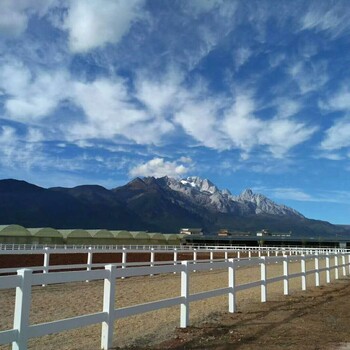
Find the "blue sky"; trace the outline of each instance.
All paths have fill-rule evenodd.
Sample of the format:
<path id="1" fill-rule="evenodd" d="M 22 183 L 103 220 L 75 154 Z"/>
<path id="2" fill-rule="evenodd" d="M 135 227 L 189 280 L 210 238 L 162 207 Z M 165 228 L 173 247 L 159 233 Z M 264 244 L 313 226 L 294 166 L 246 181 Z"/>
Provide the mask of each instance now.
<path id="1" fill-rule="evenodd" d="M 124 184 L 135 176 L 163 176 L 182 177 L 196 175 L 210 179 L 221 188 L 229 188 L 235 195 L 248 187 L 276 201 L 293 207 L 308 217 L 350 225 L 350 84 L 350 6 L 348 1 L 319 1 L 129 0 L 1 0 L 0 5 L 0 178 L 22 179 L 45 187 L 96 184 L 111 188 Z"/>

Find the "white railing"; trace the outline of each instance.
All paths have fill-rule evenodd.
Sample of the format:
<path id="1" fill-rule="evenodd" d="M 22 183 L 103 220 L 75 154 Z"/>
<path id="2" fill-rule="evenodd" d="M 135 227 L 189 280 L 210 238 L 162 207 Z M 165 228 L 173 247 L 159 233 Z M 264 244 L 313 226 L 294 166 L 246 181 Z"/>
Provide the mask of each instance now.
<path id="1" fill-rule="evenodd" d="M 76 245 L 75 248 L 59 247 L 46 247 L 42 248 L 36 247 L 36 249 L 27 250 L 21 249 L 9 249 L 0 251 L 0 255 L 23 255 L 27 254 L 34 255 L 43 254 L 43 265 L 27 267 L 35 271 L 41 270 L 45 273 L 51 270 L 78 269 L 86 268 L 88 270 L 106 265 L 105 263 L 101 264 L 93 264 L 93 253 L 119 253 L 121 256 L 121 263 L 124 267 L 132 265 L 126 261 L 128 253 L 149 253 L 149 263 L 152 267 L 155 264 L 156 254 L 168 253 L 173 255 L 173 260 L 174 264 L 181 262 L 179 259 L 179 254 L 184 253 L 191 254 L 194 264 L 198 259 L 198 253 L 206 253 L 210 255 L 211 262 L 223 254 L 226 261 L 230 255 L 235 254 L 234 257 L 240 259 L 242 254 L 246 254 L 250 258 L 256 256 L 260 257 L 264 256 L 296 255 L 324 254 L 329 253 L 333 254 L 350 252 L 348 250 L 336 248 L 307 248 L 265 247 L 209 246 L 187 247 L 180 247 L 158 246 L 151 247 L 147 246 L 129 246 L 108 248 L 108 249 L 92 247 L 86 247 L 80 248 Z M 87 254 L 86 264 L 60 265 L 50 265 L 50 254 Z M 14 273 L 19 269 L 17 268 L 0 268 L 0 275 Z"/>
<path id="2" fill-rule="evenodd" d="M 201 250 L 227 250 L 250 251 L 273 251 L 278 250 L 282 251 L 295 250 L 307 252 L 308 251 L 322 251 L 326 252 L 335 251 L 350 251 L 350 249 L 323 247 L 312 247 L 288 246 L 257 246 L 235 245 L 70 245 L 48 244 L 12 244 L 0 243 L 0 254 L 9 254 L 12 252 L 15 254 L 20 254 L 24 252 L 30 254 L 35 254 L 46 249 L 68 252 L 86 252 L 87 249 L 91 249 L 95 251 L 104 252 L 108 252 L 124 249 L 139 251 L 149 251 L 152 249 L 164 251 L 172 251 L 175 249 L 180 249 L 184 251 L 193 251 L 194 249 Z"/>
<path id="3" fill-rule="evenodd" d="M 108 249 L 92 247 L 75 248 L 59 247 L 36 247 L 36 249 L 25 250 L 25 245 L 20 249 L 8 249 L 0 250 L 0 255 L 43 255 L 43 265 L 27 267 L 35 271 L 42 271 L 46 273 L 50 270 L 77 269 L 84 269 L 91 270 L 91 269 L 105 266 L 107 264 L 93 264 L 93 253 L 119 253 L 121 256 L 121 265 L 126 266 L 131 265 L 127 261 L 127 257 L 129 253 L 149 253 L 149 263 L 152 267 L 156 260 L 156 254 L 173 254 L 173 264 L 180 263 L 179 254 L 184 253 L 191 254 L 193 262 L 199 261 L 198 253 L 205 253 L 209 254 L 211 262 L 218 258 L 222 259 L 222 253 L 226 261 L 234 253 L 234 257 L 240 259 L 242 254 L 246 254 L 249 258 L 256 256 L 260 257 L 262 256 L 301 255 L 310 255 L 331 253 L 332 254 L 349 252 L 349 250 L 337 248 L 308 248 L 266 247 L 208 246 L 189 247 L 151 246 L 129 246 L 108 248 Z M 50 265 L 50 258 L 51 254 L 86 254 L 86 264 L 62 265 Z M 0 268 L 0 275 L 14 273 L 19 269 L 17 268 Z M 189 260 L 187 256 L 186 260 Z"/>
<path id="4" fill-rule="evenodd" d="M 267 302 L 268 284 L 283 281 L 283 295 L 289 295 L 289 280 L 293 278 L 301 278 L 302 291 L 307 289 L 306 279 L 307 275 L 315 274 L 315 286 L 320 286 L 320 272 L 326 272 L 326 283 L 331 283 L 331 271 L 334 270 L 335 279 L 339 279 L 339 269 L 342 268 L 343 276 L 350 274 L 350 254 L 307 255 L 272 257 L 265 257 L 246 259 L 231 259 L 219 261 L 198 263 L 184 261 L 179 264 L 168 263 L 164 265 L 130 267 L 125 269 L 112 265 L 108 265 L 102 270 L 96 270 L 33 274 L 31 269 L 20 269 L 15 276 L 0 276 L 0 289 L 16 288 L 15 307 L 13 329 L 6 330 L 0 332 L 0 345 L 12 343 L 12 349 L 26 350 L 29 339 L 63 331 L 95 324 L 101 324 L 102 328 L 101 341 L 101 349 L 109 349 L 112 345 L 114 324 L 115 320 L 130 316 L 174 306 L 180 305 L 180 328 L 186 328 L 189 324 L 189 311 L 191 302 L 205 299 L 222 295 L 228 295 L 228 312 L 232 313 L 236 312 L 236 293 L 243 290 L 260 287 L 261 291 L 261 302 Z M 99 312 L 40 324 L 30 324 L 29 319 L 31 301 L 32 285 L 42 285 L 104 279 L 103 310 Z M 115 308 L 115 295 L 118 278 L 170 273 L 181 273 L 181 294 L 175 297 L 122 308 Z M 193 294 L 189 293 L 190 272 L 199 271 L 217 270 L 219 269 L 227 269 L 228 273 L 227 287 L 212 290 Z M 236 270 L 241 267 L 260 265 L 260 280 L 238 285 L 236 283 Z M 267 279 L 268 264 L 279 263 L 282 267 L 281 275 Z M 300 262 L 300 272 L 289 274 L 289 264 L 296 261 Z M 314 269 L 306 270 L 306 261 L 314 261 Z M 320 260 L 325 260 L 325 267 L 320 268 Z M 332 259 L 334 264 L 330 265 Z"/>

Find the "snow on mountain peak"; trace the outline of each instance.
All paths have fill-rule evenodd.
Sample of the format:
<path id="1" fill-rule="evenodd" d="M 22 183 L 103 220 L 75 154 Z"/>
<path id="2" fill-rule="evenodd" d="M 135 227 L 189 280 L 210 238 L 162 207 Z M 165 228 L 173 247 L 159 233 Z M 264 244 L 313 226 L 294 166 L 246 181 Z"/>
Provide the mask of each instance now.
<path id="1" fill-rule="evenodd" d="M 210 180 L 206 179 L 201 179 L 200 177 L 196 176 L 191 176 L 193 177 L 188 177 L 185 179 L 180 180 L 180 181 L 183 185 L 187 185 L 200 191 L 203 192 L 215 193 L 219 191 L 218 189 Z"/>
<path id="2" fill-rule="evenodd" d="M 167 178 L 166 181 L 167 185 L 173 190 L 180 192 L 194 203 L 202 205 L 213 210 L 216 210 L 220 212 L 231 212 L 233 213 L 238 211 L 247 213 L 251 212 L 257 214 L 288 215 L 303 217 L 302 215 L 293 209 L 285 206 L 277 204 L 263 195 L 254 193 L 251 189 L 247 189 L 237 196 L 232 195 L 231 192 L 225 189 L 221 191 L 208 179 L 203 179 L 197 176 L 191 176 L 179 181 L 175 179 Z"/>

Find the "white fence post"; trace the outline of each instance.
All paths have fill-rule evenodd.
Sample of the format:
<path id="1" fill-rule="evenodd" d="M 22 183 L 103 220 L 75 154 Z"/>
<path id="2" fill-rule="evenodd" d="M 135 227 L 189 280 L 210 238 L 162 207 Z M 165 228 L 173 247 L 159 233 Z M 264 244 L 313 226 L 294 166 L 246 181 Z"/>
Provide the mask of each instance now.
<path id="1" fill-rule="evenodd" d="M 283 257 L 283 266 L 284 284 L 283 282 L 284 288 L 284 295 L 289 295 L 289 273 L 288 258 L 285 254 Z"/>
<path id="2" fill-rule="evenodd" d="M 214 254 L 214 253 L 211 249 L 210 254 L 210 264 L 213 264 Z M 214 270 L 212 269 L 214 268 L 210 268 L 210 271 Z"/>
<path id="3" fill-rule="evenodd" d="M 261 302 L 266 302 L 267 300 L 267 285 L 266 281 L 267 277 L 266 264 L 266 257 L 262 257 L 260 258 L 261 262 Z"/>
<path id="4" fill-rule="evenodd" d="M 103 322 L 102 323 L 101 345 L 101 349 L 106 350 L 110 349 L 112 347 L 113 339 L 113 334 L 115 315 L 115 302 L 116 280 L 116 265 L 108 265 L 104 267 L 108 272 L 108 277 L 104 281 L 103 311 L 107 314 L 107 321 Z"/>
<path id="5" fill-rule="evenodd" d="M 301 272 L 302 274 L 301 279 L 302 289 L 303 291 L 306 290 L 306 262 L 304 253 L 301 257 Z"/>
<path id="6" fill-rule="evenodd" d="M 92 263 L 92 255 L 93 255 L 92 251 L 92 247 L 90 247 L 88 248 L 89 252 L 88 250 L 87 263 L 87 271 L 91 271 Z M 86 282 L 89 282 L 89 280 L 86 280 Z"/>
<path id="7" fill-rule="evenodd" d="M 151 248 L 150 259 L 150 266 L 153 267 L 154 267 L 154 263 L 155 257 L 154 248 Z M 153 274 L 150 274 L 150 276 L 153 276 Z"/>
<path id="8" fill-rule="evenodd" d="M 186 328 L 189 324 L 189 299 L 188 301 L 189 293 L 189 276 L 188 265 L 188 261 L 183 261 L 182 263 L 181 278 L 181 297 L 183 297 L 183 302 L 181 303 L 180 310 L 180 328 Z"/>
<path id="9" fill-rule="evenodd" d="M 174 248 L 173 252 L 173 256 L 174 266 L 178 265 L 177 264 L 177 255 L 178 257 L 177 252 L 177 248 Z M 174 271 L 174 274 L 176 274 L 176 271 Z"/>
<path id="10" fill-rule="evenodd" d="M 334 257 L 335 273 L 335 279 L 338 280 L 339 278 L 339 270 L 338 265 L 339 267 L 338 255 L 335 255 Z M 337 252 L 336 254 L 338 254 Z"/>
<path id="11" fill-rule="evenodd" d="M 235 264 L 234 259 L 229 259 L 228 262 L 229 262 L 228 269 L 229 290 L 228 296 L 229 302 L 229 312 L 232 313 L 236 312 L 236 302 L 235 283 Z"/>
<path id="12" fill-rule="evenodd" d="M 45 273 L 45 274 L 49 272 L 49 266 L 50 254 L 48 250 L 50 249 L 47 247 L 45 247 L 44 250 L 45 250 L 44 255 L 43 273 Z M 45 287 L 45 284 L 42 284 L 43 287 Z"/>
<path id="13" fill-rule="evenodd" d="M 248 257 L 250 261 L 251 259 L 252 253 L 250 249 L 248 252 Z"/>
<path id="14" fill-rule="evenodd" d="M 314 260 L 315 258 L 315 286 L 318 287 L 320 286 L 320 279 L 319 264 L 319 260 L 318 253 L 316 253 Z"/>
<path id="15" fill-rule="evenodd" d="M 327 251 L 326 262 L 326 283 L 330 283 L 331 282 L 330 267 L 330 259 L 329 254 Z"/>
<path id="16" fill-rule="evenodd" d="M 238 249 L 237 254 L 237 258 L 239 261 L 240 257 L 240 251 Z"/>
<path id="17" fill-rule="evenodd" d="M 197 262 L 197 250 L 195 247 L 193 250 L 193 260 L 194 262 L 192 263 L 196 264 Z M 193 270 L 193 272 L 196 272 L 196 270 Z"/>
<path id="18" fill-rule="evenodd" d="M 28 269 L 20 269 L 17 273 L 21 278 L 21 283 L 19 287 L 16 287 L 15 307 L 14 314 L 14 321 L 13 328 L 18 332 L 17 336 L 17 340 L 13 342 L 12 346 L 12 350 L 26 350 L 29 336 L 28 332 L 30 312 L 31 302 L 32 275 L 32 270 Z"/>
<path id="19" fill-rule="evenodd" d="M 125 269 L 126 268 L 127 254 L 127 248 L 123 247 L 122 250 L 122 269 Z M 121 279 L 123 279 L 126 277 L 122 276 Z"/>
<path id="20" fill-rule="evenodd" d="M 348 272 L 350 275 L 350 255 L 348 252 Z"/>
<path id="21" fill-rule="evenodd" d="M 345 276 L 346 276 L 346 262 L 344 252 L 342 255 L 342 266 L 343 264 L 342 269 L 342 275 Z"/>

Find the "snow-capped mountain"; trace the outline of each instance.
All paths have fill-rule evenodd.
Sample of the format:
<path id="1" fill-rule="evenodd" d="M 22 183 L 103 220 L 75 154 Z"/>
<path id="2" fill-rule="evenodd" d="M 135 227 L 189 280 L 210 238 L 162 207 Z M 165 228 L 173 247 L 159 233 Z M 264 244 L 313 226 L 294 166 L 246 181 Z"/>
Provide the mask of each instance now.
<path id="1" fill-rule="evenodd" d="M 82 228 L 94 229 L 98 228 L 136 230 L 148 230 L 154 232 L 177 232 L 184 227 L 201 227 L 206 233 L 214 233 L 223 228 L 233 230 L 254 232 L 264 228 L 276 232 L 294 232 L 292 234 L 320 236 L 348 233 L 348 227 L 337 226 L 323 221 L 308 219 L 293 209 L 275 203 L 269 199 L 248 189 L 237 195 L 233 195 L 227 190 L 222 190 L 208 180 L 197 177 L 190 177 L 180 180 L 165 177 L 161 178 L 148 177 L 146 178 L 136 178 L 124 185 L 110 190 L 94 185 L 71 188 L 60 187 L 45 189 L 25 182 L 12 179 L 0 180 L 0 224 L 18 224 L 29 227 Z"/>
<path id="2" fill-rule="evenodd" d="M 305 217 L 295 210 L 284 205 L 277 204 L 268 198 L 261 194 L 255 194 L 251 189 L 247 189 L 237 196 L 232 195 L 230 191 L 226 189 L 220 191 L 217 186 L 207 179 L 202 179 L 196 176 L 192 176 L 184 179 L 178 180 L 171 178 L 166 178 L 166 183 L 169 188 L 182 194 L 195 203 L 199 205 L 204 206 L 208 209 L 214 210 L 223 213 L 258 214 L 283 215 L 290 216 L 296 216 L 302 218 Z"/>

